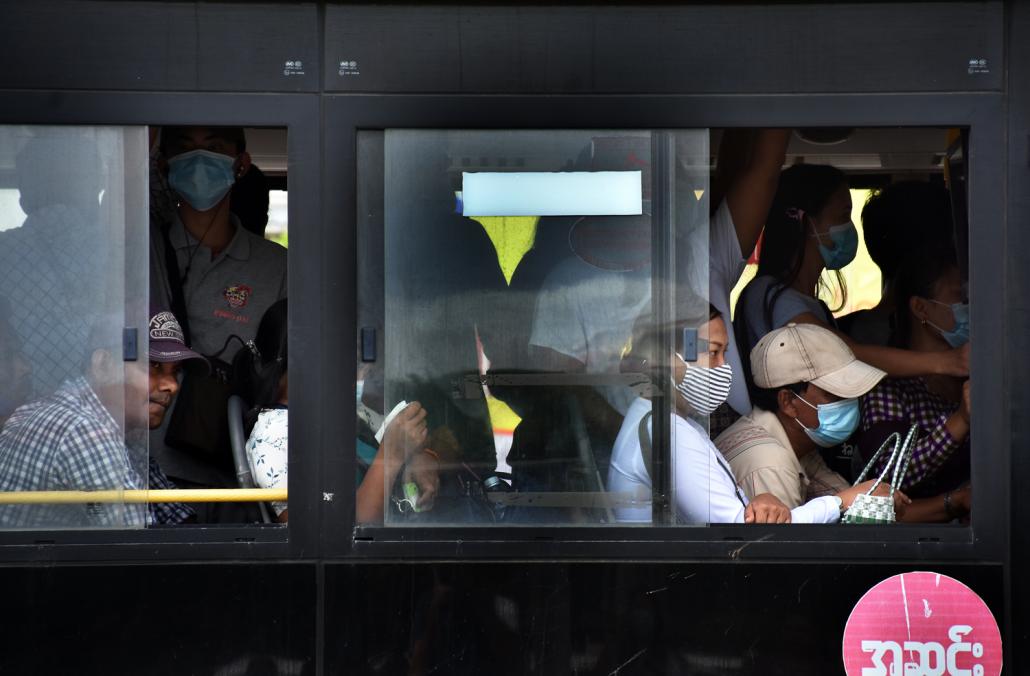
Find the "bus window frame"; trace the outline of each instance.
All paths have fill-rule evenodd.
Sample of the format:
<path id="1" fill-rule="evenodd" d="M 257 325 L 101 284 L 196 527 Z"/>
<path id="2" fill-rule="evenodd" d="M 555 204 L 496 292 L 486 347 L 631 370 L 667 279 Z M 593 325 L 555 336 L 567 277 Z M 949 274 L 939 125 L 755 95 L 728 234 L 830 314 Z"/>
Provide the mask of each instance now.
<path id="1" fill-rule="evenodd" d="M 325 186 L 339 186 L 338 199 L 326 201 L 326 222 L 343 224 L 326 243 L 356 265 L 357 239 L 356 188 L 358 184 L 357 132 L 401 128 L 454 130 L 473 129 L 683 129 L 741 127 L 961 127 L 970 129 L 968 222 L 984 224 L 970 240 L 970 298 L 973 327 L 989 327 L 986 317 L 1003 317 L 1004 298 L 989 291 L 1004 288 L 1003 270 L 990 262 L 1003 259 L 1003 97 L 999 94 L 943 94 L 600 96 L 534 97 L 330 95 L 325 97 Z M 978 515 L 970 526 L 909 525 L 851 527 L 839 525 L 661 527 L 473 526 L 410 527 L 354 525 L 354 498 L 325 504 L 324 523 L 339 526 L 323 530 L 322 549 L 326 557 L 455 559 L 526 558 L 706 559 L 923 560 L 1004 561 L 1010 497 L 1003 481 L 1009 463 L 1003 381 L 981 377 L 973 379 L 976 457 L 971 477 Z M 338 490 L 354 485 L 355 457 L 346 451 L 341 454 L 323 454 L 322 477 Z M 1004 373 L 1002 350 L 981 350 L 971 355 L 972 373 Z M 327 332 L 357 339 L 357 313 L 327 315 Z M 337 271 L 332 284 L 356 303 L 356 274 L 346 264 Z M 342 349 L 328 371 L 354 375 L 357 366 L 355 350 Z M 350 390 L 341 387 L 332 409 L 354 410 Z M 353 528 L 352 539 L 338 535 L 348 526 Z M 344 421 L 344 434 L 350 434 L 353 417 Z"/>
<path id="2" fill-rule="evenodd" d="M 5 91 L 0 92 L 0 125 L 158 126 L 195 124 L 286 128 L 288 136 L 288 163 L 292 193 L 296 195 L 288 204 L 289 222 L 321 223 L 321 175 L 318 162 L 307 161 L 320 155 L 318 98 L 308 94 L 243 94 Z M 320 507 L 315 495 L 300 488 L 315 483 L 315 463 L 291 459 L 290 488 L 291 521 L 288 527 L 251 524 L 231 525 L 203 525 L 125 530 L 0 530 L 0 562 L 254 559 L 258 560 L 295 559 L 313 556 L 318 539 Z M 298 307 L 292 303 L 289 324 L 289 342 L 305 347 L 291 363 L 291 382 L 295 391 L 290 417 L 294 425 L 294 447 L 311 448 L 317 444 L 319 401 L 315 386 L 321 348 L 318 315 L 311 312 L 314 302 Z M 290 239 L 290 259 L 318 259 L 320 227 L 298 229 Z M 295 266 L 288 262 L 288 284 L 300 294 L 310 296 L 320 287 L 319 270 L 316 265 Z"/>

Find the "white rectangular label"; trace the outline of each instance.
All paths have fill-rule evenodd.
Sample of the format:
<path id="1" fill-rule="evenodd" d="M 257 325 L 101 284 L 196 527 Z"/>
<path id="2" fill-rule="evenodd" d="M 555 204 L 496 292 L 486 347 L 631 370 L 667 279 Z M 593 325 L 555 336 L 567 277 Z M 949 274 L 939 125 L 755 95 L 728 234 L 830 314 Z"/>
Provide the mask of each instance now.
<path id="1" fill-rule="evenodd" d="M 562 172 L 463 172 L 462 203 L 464 216 L 554 216 L 577 215 L 642 215 L 642 172 L 638 171 Z"/>

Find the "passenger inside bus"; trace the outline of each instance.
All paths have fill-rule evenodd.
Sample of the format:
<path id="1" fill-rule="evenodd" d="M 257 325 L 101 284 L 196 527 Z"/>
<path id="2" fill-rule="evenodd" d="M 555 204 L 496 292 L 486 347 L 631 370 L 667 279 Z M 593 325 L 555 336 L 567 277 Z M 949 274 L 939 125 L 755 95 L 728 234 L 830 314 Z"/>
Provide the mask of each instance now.
<path id="1" fill-rule="evenodd" d="M 735 322 L 740 349 L 748 353 L 763 335 L 790 322 L 818 324 L 836 330 L 836 323 L 830 310 L 816 295 L 823 270 L 835 271 L 844 298 L 847 294 L 839 270 L 854 259 L 858 244 L 857 232 L 851 220 L 851 202 L 846 175 L 831 166 L 800 164 L 782 172 L 776 194 L 768 213 L 757 275 L 745 288 L 738 301 Z M 895 377 L 907 377 L 937 374 L 964 377 L 968 376 L 969 346 L 931 353 L 860 343 L 843 334 L 839 334 L 859 358 Z"/>
<path id="2" fill-rule="evenodd" d="M 177 378 L 182 362 L 191 361 L 203 364 L 204 358 L 186 346 L 179 324 L 171 311 L 154 311 L 149 322 L 149 373 L 141 362 L 127 362 L 123 372 L 121 322 L 112 317 L 96 321 L 83 351 L 84 370 L 80 376 L 65 381 L 54 393 L 16 409 L 0 433 L 0 491 L 167 489 L 177 487 L 167 479 L 155 459 L 147 455 L 146 443 L 133 432 L 159 427 L 179 390 Z M 95 502 L 72 504 L 13 504 L 0 507 L 0 525 L 10 528 L 130 527 L 144 523 L 143 507 L 137 504 Z M 182 503 L 148 502 L 145 519 L 146 525 L 167 525 L 183 523 L 196 517 L 194 511 Z M 147 401 L 145 420 L 135 417 L 144 410 L 137 403 Z M 146 481 L 142 476 L 144 463 L 148 464 Z M 124 426 L 118 422 L 124 416 Z"/>
<path id="3" fill-rule="evenodd" d="M 183 379 L 183 395 L 164 426 L 151 436 L 151 450 L 178 484 L 191 488 L 235 486 L 226 412 L 229 393 L 229 363 L 240 346 L 231 339 L 252 340 L 260 317 L 275 301 L 286 296 L 287 273 L 286 249 L 245 230 L 230 205 L 232 189 L 251 167 L 244 131 L 238 127 L 166 127 L 161 129 L 157 167 L 177 199 L 169 222 L 151 222 L 151 295 L 181 316 L 189 345 L 208 357 L 212 365 L 210 374 L 187 369 Z M 245 503 L 210 503 L 198 508 L 201 523 L 258 521 L 256 509 Z"/>
<path id="4" fill-rule="evenodd" d="M 285 298 L 272 304 L 262 317 L 255 338 L 236 354 L 233 366 L 234 380 L 251 408 L 245 416 L 249 434 L 245 448 L 252 476 L 260 488 L 286 488 L 288 483 L 288 308 Z M 428 435 L 425 411 L 418 402 L 413 402 L 400 411 L 387 425 L 381 444 L 365 467 L 360 462 L 357 482 L 356 519 L 357 523 L 379 523 L 383 521 L 386 491 L 391 489 L 403 470 L 418 490 L 403 498 L 420 510 L 431 509 L 437 486 L 435 478 L 435 453 L 426 446 Z M 279 522 L 288 522 L 287 502 L 272 502 Z M 363 442 L 358 439 L 359 458 Z"/>
<path id="5" fill-rule="evenodd" d="M 835 494 L 850 487 L 850 482 L 829 468 L 817 449 L 843 444 L 856 430 L 859 422 L 859 399 L 887 374 L 858 360 L 844 342 L 829 330 L 816 325 L 791 323 L 758 343 L 750 356 L 755 387 L 751 389 L 752 412 L 738 420 L 714 440 L 749 498 L 762 493 L 772 493 L 792 509 L 815 497 Z M 849 368 L 862 379 L 843 379 Z"/>
<path id="6" fill-rule="evenodd" d="M 853 437 L 864 417 L 860 412 L 860 401 L 865 402 L 874 387 L 888 385 L 884 372 L 858 362 L 853 353 L 836 334 L 815 324 L 792 324 L 774 331 L 751 352 L 751 367 L 757 385 L 751 391 L 753 409 L 714 440 L 749 498 L 765 492 L 773 494 L 792 509 L 816 497 L 841 493 L 851 488 L 851 483 L 828 467 L 818 449 L 836 446 Z M 916 497 L 906 492 L 911 501 L 901 498 L 896 519 L 906 522 L 948 521 L 944 505 L 950 503 L 956 513 L 964 507 L 968 510 L 968 493 L 956 491 L 952 497 L 930 493 Z M 861 364 L 865 369 L 850 368 L 866 375 L 860 380 L 845 378 L 849 364 Z M 889 435 L 875 435 L 879 442 L 869 450 L 873 453 Z M 909 425 L 895 425 L 892 430 L 904 435 Z M 882 462 L 873 475 L 878 477 Z"/>
<path id="7" fill-rule="evenodd" d="M 857 495 L 872 488 L 872 480 L 809 500 L 791 509 L 772 493 L 761 493 L 750 499 L 740 485 L 730 465 L 711 441 L 706 430 L 691 418 L 708 415 L 728 397 L 733 372 L 725 360 L 728 338 L 722 314 L 713 306 L 695 301 L 696 308 L 680 304 L 675 334 L 682 335 L 682 328 L 697 328 L 699 349 L 697 363 L 687 363 L 682 357 L 683 344 L 677 344 L 673 355 L 656 354 L 656 331 L 651 322 L 641 322 L 628 358 L 636 362 L 632 368 L 644 368 L 658 385 L 671 378 L 676 385 L 675 404 L 671 413 L 671 461 L 677 518 L 686 523 L 836 523 Z M 615 445 L 608 482 L 609 490 L 638 496 L 640 506 L 616 508 L 616 520 L 626 522 L 651 522 L 650 440 L 652 435 L 651 402 L 642 396 L 632 402 Z M 812 379 L 821 382 L 875 382 L 883 373 L 854 359 L 846 360 L 837 355 L 813 366 Z M 803 354 L 786 356 L 792 351 L 800 353 L 804 348 L 795 340 L 781 339 L 779 331 L 763 338 L 763 373 L 781 368 L 788 362 L 803 362 Z M 902 504 L 908 499 L 898 493 L 895 501 Z"/>
<path id="8" fill-rule="evenodd" d="M 872 194 L 864 206 L 861 214 L 864 240 L 871 258 L 881 272 L 882 285 L 880 301 L 872 308 L 853 312 L 837 319 L 840 329 L 858 343 L 888 345 L 895 330 L 895 316 L 896 308 L 894 288 L 898 273 L 910 259 L 918 258 L 927 246 L 936 247 L 940 244 L 952 242 L 955 235 L 949 191 L 945 187 L 925 181 L 907 180 L 890 184 Z"/>
<path id="9" fill-rule="evenodd" d="M 868 458 L 891 433 L 917 425 L 921 431 L 901 487 L 913 497 L 939 496 L 933 520 L 947 521 L 968 516 L 970 509 L 970 421 L 971 401 L 969 380 L 945 375 L 925 375 L 919 377 L 886 379 L 862 398 L 862 428 L 855 440 L 859 458 Z M 892 345 L 929 354 L 939 354 L 965 345 L 969 341 L 968 305 L 953 249 L 947 241 L 935 245 L 928 244 L 919 251 L 920 255 L 910 257 L 899 271 L 895 286 L 896 323 Z"/>
<path id="10" fill-rule="evenodd" d="M 650 307 L 652 281 L 650 217 L 579 219 L 568 238 L 575 254 L 557 266 L 544 283 L 536 306 L 530 352 L 544 369 L 562 372 L 616 373 L 636 319 Z M 689 208 L 696 203 L 683 166 L 677 170 L 677 280 L 692 293 L 710 297 L 717 308 L 728 314 L 730 292 L 757 241 L 786 149 L 788 130 L 743 130 L 735 136 L 740 142 L 726 144 L 719 158 L 724 199 L 709 220 Z M 586 425 L 611 448 L 634 396 L 627 388 L 604 388 L 605 401 L 589 402 L 582 407 L 593 424 Z M 517 429 L 512 455 L 516 475 L 525 474 L 518 463 L 526 454 L 522 446 L 545 447 L 528 429 Z M 643 148 L 636 148 L 624 157 L 605 158 L 623 169 L 650 157 L 650 138 Z M 728 403 L 741 414 L 750 411 L 746 390 L 742 382 L 733 384 Z M 727 357 L 730 368 L 740 368 L 736 345 L 731 341 Z M 606 454 L 598 452 L 594 443 L 598 469 L 606 475 Z M 696 237 L 697 223 L 708 221 L 708 234 Z M 595 163 L 593 169 L 612 169 Z M 595 139 L 595 145 L 603 146 L 604 139 Z"/>
<path id="11" fill-rule="evenodd" d="M 7 220 L 17 214 L 6 213 L 0 231 L 0 294 L 8 299 L 10 323 L 21 339 L 23 354 L 32 372 L 32 390 L 38 397 L 51 393 L 67 379 L 76 375 L 74 366 L 81 361 L 81 351 L 88 338 L 94 314 L 103 307 L 108 294 L 106 275 L 113 250 L 108 229 L 101 216 L 101 195 L 110 192 L 112 186 L 105 184 L 97 141 L 72 129 L 51 129 L 29 138 L 14 156 L 18 203 L 26 218 L 18 227 Z"/>

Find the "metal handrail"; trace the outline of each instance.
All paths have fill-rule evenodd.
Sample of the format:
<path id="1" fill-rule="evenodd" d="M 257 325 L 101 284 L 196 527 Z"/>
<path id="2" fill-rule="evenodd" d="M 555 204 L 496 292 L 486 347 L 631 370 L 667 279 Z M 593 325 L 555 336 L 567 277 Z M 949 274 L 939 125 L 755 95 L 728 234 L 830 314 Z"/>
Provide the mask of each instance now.
<path id="1" fill-rule="evenodd" d="M 92 503 L 166 503 L 171 502 L 194 503 L 253 502 L 286 502 L 288 490 L 251 488 L 245 489 L 219 489 L 174 489 L 148 490 L 142 489 L 87 491 L 20 491 L 0 492 L 0 504 L 69 504 Z"/>

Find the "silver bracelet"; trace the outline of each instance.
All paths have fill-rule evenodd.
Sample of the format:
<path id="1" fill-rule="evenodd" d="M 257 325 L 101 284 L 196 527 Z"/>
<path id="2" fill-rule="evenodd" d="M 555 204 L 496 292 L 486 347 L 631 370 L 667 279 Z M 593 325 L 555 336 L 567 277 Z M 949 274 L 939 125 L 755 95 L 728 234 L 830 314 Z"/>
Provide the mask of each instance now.
<path id="1" fill-rule="evenodd" d="M 946 515 L 949 520 L 956 519 L 959 515 L 955 511 L 952 503 L 951 496 L 952 491 L 949 491 L 944 494 L 944 507 Z"/>

